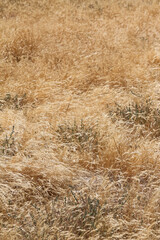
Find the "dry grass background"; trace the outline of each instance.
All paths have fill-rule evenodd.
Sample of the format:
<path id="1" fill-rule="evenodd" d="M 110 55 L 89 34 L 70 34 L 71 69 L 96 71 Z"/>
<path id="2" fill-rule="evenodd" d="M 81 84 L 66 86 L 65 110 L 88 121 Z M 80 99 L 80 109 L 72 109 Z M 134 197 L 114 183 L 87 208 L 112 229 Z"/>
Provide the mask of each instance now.
<path id="1" fill-rule="evenodd" d="M 97 239 L 120 240 L 124 239 L 153 240 L 160 240 L 160 96 L 160 1 L 156 0 L 107 0 L 44 0 L 0 0 L 0 159 L 0 240 L 14 239 L 31 240 Z"/>

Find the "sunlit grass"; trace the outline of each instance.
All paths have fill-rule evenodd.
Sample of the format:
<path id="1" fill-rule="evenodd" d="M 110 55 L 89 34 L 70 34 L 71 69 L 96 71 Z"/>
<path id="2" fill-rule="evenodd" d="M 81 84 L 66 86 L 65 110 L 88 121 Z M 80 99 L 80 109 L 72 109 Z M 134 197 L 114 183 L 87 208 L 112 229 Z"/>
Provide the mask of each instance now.
<path id="1" fill-rule="evenodd" d="M 97 1 L 91 0 L 48 0 L 44 1 L 20 0 L 14 1 L 6 0 L 0 2 L 0 152 L 0 239 L 5 240 L 37 240 L 65 240 L 85 239 L 96 240 L 101 239 L 116 240 L 129 239 L 148 240 L 160 240 L 159 208 L 160 190 L 160 85 L 159 77 L 160 63 L 159 31 L 160 1 L 124 0 Z"/>

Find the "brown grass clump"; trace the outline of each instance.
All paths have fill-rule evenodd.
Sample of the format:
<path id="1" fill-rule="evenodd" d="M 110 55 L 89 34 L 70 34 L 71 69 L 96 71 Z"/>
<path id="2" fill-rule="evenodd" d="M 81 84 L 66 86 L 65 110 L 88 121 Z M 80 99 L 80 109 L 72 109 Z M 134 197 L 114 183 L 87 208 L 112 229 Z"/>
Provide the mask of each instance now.
<path id="1" fill-rule="evenodd" d="M 20 0 L 14 1 L 6 0 L 0 2 L 0 152 L 0 240 L 80 240 L 84 239 L 95 240 L 151 240 L 160 240 L 160 99 L 160 83 L 159 79 L 160 57 L 159 36 L 160 28 L 159 21 L 160 9 L 158 0 L 143 1 L 117 0 L 108 1 L 102 0 L 68 0 L 42 1 Z"/>
<path id="2" fill-rule="evenodd" d="M 12 61 L 17 62 L 21 61 L 23 59 L 32 60 L 35 54 L 38 49 L 38 40 L 34 35 L 32 31 L 24 29 L 13 32 L 12 31 L 12 36 L 10 36 L 10 41 L 9 39 L 4 47 L 3 54 L 4 58 L 8 61 Z"/>

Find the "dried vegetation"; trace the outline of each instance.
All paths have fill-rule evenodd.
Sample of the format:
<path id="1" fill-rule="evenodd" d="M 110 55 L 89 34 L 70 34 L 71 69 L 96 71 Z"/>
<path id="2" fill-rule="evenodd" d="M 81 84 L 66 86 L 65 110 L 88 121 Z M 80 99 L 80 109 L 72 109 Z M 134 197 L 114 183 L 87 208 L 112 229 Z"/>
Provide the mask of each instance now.
<path id="1" fill-rule="evenodd" d="M 0 7 L 0 156 L 0 240 L 80 240 L 84 239 L 97 240 L 103 239 L 112 240 L 160 240 L 160 235 L 160 58 L 160 0 L 145 1 L 139 0 L 74 0 L 36 1 L 28 0 L 0 0 Z"/>

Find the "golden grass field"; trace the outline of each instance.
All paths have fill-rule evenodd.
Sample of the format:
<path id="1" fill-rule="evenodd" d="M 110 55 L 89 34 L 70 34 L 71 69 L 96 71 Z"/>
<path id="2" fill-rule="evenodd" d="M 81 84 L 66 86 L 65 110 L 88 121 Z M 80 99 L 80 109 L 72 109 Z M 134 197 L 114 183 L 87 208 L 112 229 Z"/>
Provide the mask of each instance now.
<path id="1" fill-rule="evenodd" d="M 84 239 L 95 240 L 160 240 L 160 234 L 160 0 L 154 0 L 48 0 L 0 0 L 0 157 L 0 240 L 80 240 Z"/>

